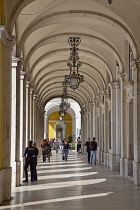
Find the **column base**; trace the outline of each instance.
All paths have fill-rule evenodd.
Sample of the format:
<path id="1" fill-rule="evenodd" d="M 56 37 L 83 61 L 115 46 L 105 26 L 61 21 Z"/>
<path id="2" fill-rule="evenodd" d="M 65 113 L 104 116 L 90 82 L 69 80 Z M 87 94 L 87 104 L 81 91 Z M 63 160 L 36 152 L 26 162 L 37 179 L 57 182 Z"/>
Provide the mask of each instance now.
<path id="1" fill-rule="evenodd" d="M 21 162 L 20 161 L 16 161 L 16 185 L 17 187 L 20 186 L 21 180 Z"/>
<path id="2" fill-rule="evenodd" d="M 133 176 L 134 184 L 138 185 L 139 187 L 140 185 L 140 163 L 137 163 L 133 161 Z"/>
<path id="3" fill-rule="evenodd" d="M 104 153 L 105 152 L 101 151 L 101 163 L 105 164 L 104 163 Z"/>
<path id="4" fill-rule="evenodd" d="M 109 156 L 107 152 L 104 152 L 104 164 L 105 166 L 109 166 Z"/>
<path id="5" fill-rule="evenodd" d="M 2 201 L 9 200 L 10 200 L 11 196 L 11 179 L 12 173 L 12 169 L 11 167 L 9 168 L 5 168 L 1 170 L 0 171 L 0 203 L 2 203 Z"/>
<path id="6" fill-rule="evenodd" d="M 116 171 L 120 171 L 120 155 L 117 155 L 115 156 L 116 160 L 115 169 Z"/>
<path id="7" fill-rule="evenodd" d="M 102 159 L 102 157 L 101 159 L 102 154 L 100 150 L 97 150 L 97 159 L 100 164 Z"/>
<path id="8" fill-rule="evenodd" d="M 12 172 L 12 187 L 15 187 L 16 185 L 16 162 L 11 162 Z"/>
<path id="9" fill-rule="evenodd" d="M 121 156 L 120 161 L 120 176 L 125 176 L 125 158 L 122 158 Z"/>
<path id="10" fill-rule="evenodd" d="M 109 166 L 111 169 L 112 170 L 116 170 L 116 156 L 112 154 L 109 153 Z"/>
<path id="11" fill-rule="evenodd" d="M 125 176 L 127 177 L 130 176 L 128 177 L 133 177 L 133 160 L 129 159 L 125 159 Z"/>

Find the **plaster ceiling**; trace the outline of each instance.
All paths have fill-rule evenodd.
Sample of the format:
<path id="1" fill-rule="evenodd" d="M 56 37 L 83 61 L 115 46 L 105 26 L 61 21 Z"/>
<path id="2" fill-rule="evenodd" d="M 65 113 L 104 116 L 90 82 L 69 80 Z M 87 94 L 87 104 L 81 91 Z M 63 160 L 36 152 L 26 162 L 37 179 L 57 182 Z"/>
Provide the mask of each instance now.
<path id="1" fill-rule="evenodd" d="M 74 36 L 81 38 L 81 43 L 79 46 L 79 55 L 82 65 L 80 68 L 79 73 L 84 75 L 84 81 L 76 91 L 73 91 L 68 87 L 68 96 L 76 100 L 80 106 L 84 106 L 88 104 L 98 95 L 102 93 L 102 91 L 108 88 L 108 83 L 111 82 L 116 81 L 116 61 L 118 62 L 120 73 L 125 71 L 126 54 L 125 44 L 127 40 L 132 47 L 134 58 L 139 59 L 140 33 L 139 27 L 140 19 L 140 0 L 113 0 L 113 4 L 109 5 L 107 0 L 38 0 L 12 0 L 14 1 L 5 0 L 6 16 L 6 26 L 8 31 L 16 36 L 17 43 L 16 46 L 16 56 L 18 57 L 23 56 L 24 65 L 24 69 L 28 74 L 28 78 L 32 84 L 35 92 L 43 106 L 45 106 L 46 102 L 51 99 L 62 95 L 63 89 L 62 84 L 65 74 L 69 74 L 69 70 L 66 63 L 69 61 L 70 47 L 68 43 L 68 38 Z"/>

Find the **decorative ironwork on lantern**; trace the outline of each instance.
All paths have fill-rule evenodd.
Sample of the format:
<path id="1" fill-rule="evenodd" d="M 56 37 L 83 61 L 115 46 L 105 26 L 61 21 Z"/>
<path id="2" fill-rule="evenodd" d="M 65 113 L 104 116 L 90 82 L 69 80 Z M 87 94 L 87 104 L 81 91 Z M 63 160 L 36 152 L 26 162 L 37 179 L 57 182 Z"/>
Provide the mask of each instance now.
<path id="1" fill-rule="evenodd" d="M 78 50 L 80 49 L 76 47 L 81 43 L 81 39 L 78 37 L 71 37 L 68 39 L 68 43 L 73 47 L 69 49 L 71 50 L 71 51 L 69 59 L 73 62 L 68 62 L 67 65 L 68 66 L 70 70 L 70 74 L 69 75 L 65 75 L 65 83 L 69 84 L 70 85 L 68 86 L 74 90 L 78 88 L 80 84 L 80 83 L 84 81 L 84 76 L 79 74 L 79 69 L 82 64 L 82 63 L 77 61 L 79 61 Z"/>
<path id="2" fill-rule="evenodd" d="M 66 113 L 66 112 L 70 106 L 70 103 L 68 103 L 67 92 L 67 85 L 64 80 L 63 85 L 63 94 L 61 98 L 61 102 L 59 106 L 60 106 L 60 110 L 59 115 L 62 117 L 64 117 Z"/>

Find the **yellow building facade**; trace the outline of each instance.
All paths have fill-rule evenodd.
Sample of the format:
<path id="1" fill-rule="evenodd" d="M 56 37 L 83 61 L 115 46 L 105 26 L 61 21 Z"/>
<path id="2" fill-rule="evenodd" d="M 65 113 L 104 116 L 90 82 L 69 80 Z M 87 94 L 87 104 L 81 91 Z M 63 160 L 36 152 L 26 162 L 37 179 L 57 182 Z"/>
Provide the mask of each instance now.
<path id="1" fill-rule="evenodd" d="M 66 113 L 62 122 L 61 120 L 60 122 L 59 117 L 60 116 L 58 110 L 57 112 L 53 112 L 53 113 L 49 115 L 48 120 L 48 130 L 47 128 L 48 132 L 48 137 L 49 139 L 54 138 L 59 138 L 59 137 L 63 138 L 68 139 L 69 136 L 72 136 L 72 116 L 71 118 L 70 114 Z M 58 130 L 60 127 L 62 130 L 60 133 Z"/>

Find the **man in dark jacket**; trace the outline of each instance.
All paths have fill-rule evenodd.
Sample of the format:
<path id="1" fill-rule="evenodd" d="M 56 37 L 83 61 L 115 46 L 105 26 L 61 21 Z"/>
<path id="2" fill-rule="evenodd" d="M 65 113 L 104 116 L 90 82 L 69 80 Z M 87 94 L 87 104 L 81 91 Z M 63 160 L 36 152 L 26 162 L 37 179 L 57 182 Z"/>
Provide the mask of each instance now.
<path id="1" fill-rule="evenodd" d="M 94 164 L 96 164 L 96 154 L 97 146 L 97 142 L 95 141 L 95 137 L 93 137 L 93 141 L 91 141 L 90 146 L 90 162 L 92 165 L 92 159 L 94 159 Z"/>
<path id="2" fill-rule="evenodd" d="M 90 163 L 90 138 L 88 138 L 88 139 L 84 145 L 85 146 L 87 147 L 87 150 L 86 150 L 88 158 L 88 162 Z"/>
<path id="3" fill-rule="evenodd" d="M 32 145 L 32 141 L 29 141 L 28 147 L 26 148 L 24 154 L 25 160 L 25 164 L 24 168 L 25 172 L 25 180 L 22 182 L 28 182 L 28 170 L 27 170 L 29 165 L 30 165 L 31 175 L 31 182 L 33 182 L 35 177 L 36 162 L 37 154 L 38 156 L 36 148 L 35 149 Z"/>

